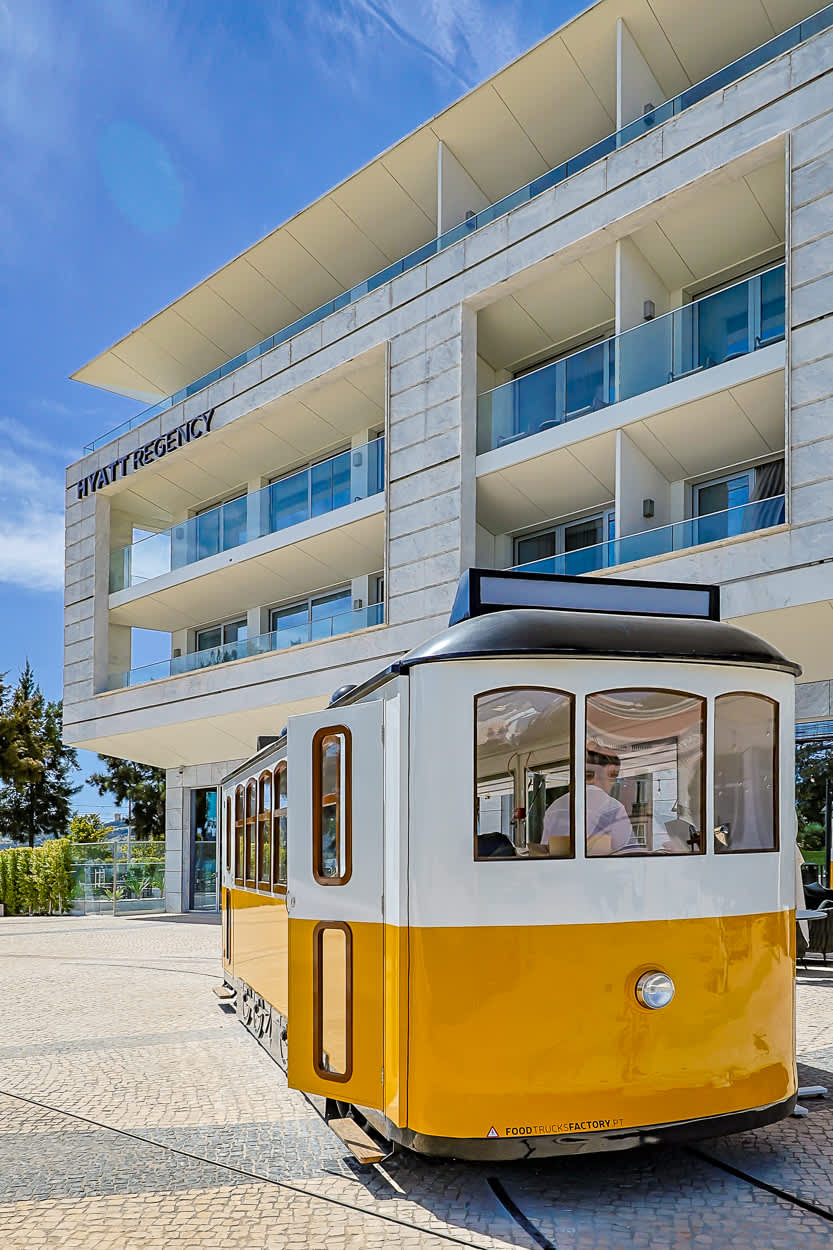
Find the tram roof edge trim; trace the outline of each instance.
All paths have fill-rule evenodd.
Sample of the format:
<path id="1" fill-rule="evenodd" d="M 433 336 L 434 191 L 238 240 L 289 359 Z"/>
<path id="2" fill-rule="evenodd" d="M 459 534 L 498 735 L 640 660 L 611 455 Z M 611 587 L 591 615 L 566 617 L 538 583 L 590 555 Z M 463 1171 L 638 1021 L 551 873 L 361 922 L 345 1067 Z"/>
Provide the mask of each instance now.
<path id="1" fill-rule="evenodd" d="M 563 576 L 550 574 L 470 568 L 461 575 L 448 626 L 488 613 L 521 608 L 536 608 L 629 615 L 720 620 L 720 589 L 714 585 Z"/>
<path id="2" fill-rule="evenodd" d="M 403 674 L 417 664 L 503 657 L 521 658 L 546 657 L 670 661 L 777 669 L 800 676 L 801 668 L 764 640 L 734 625 L 709 619 L 538 608 L 493 611 L 458 622 L 403 657 L 395 668 Z"/>

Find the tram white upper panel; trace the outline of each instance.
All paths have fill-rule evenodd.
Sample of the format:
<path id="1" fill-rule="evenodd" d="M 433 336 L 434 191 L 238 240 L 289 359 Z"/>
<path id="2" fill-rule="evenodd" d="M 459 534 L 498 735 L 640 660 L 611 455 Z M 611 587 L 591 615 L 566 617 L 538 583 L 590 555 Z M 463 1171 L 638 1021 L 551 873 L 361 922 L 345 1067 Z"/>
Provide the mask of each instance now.
<path id="1" fill-rule="evenodd" d="M 669 662 L 553 659 L 448 661 L 417 666 L 411 671 L 409 868 L 410 878 L 409 922 L 413 926 L 520 926 L 605 924 L 751 914 L 791 909 L 794 905 L 794 783 L 791 768 L 794 731 L 794 680 L 788 673 L 747 667 Z M 547 687 L 575 694 L 575 749 L 584 755 L 586 695 L 607 689 L 665 689 L 706 697 L 707 702 L 705 753 L 705 854 L 584 858 L 584 768 L 579 766 L 575 798 L 575 859 L 474 860 L 474 699 L 479 693 L 514 687 Z M 713 854 L 714 802 L 714 697 L 736 691 L 767 695 L 779 703 L 780 852 Z"/>

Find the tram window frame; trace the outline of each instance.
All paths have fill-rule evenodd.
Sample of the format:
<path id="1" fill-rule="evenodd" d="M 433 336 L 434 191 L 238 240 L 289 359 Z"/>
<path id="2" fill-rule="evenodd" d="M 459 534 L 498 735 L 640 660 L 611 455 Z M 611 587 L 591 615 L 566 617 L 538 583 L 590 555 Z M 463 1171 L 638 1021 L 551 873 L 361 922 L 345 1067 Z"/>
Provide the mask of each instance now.
<path id="1" fill-rule="evenodd" d="M 234 808 L 235 814 L 235 863 L 234 872 L 235 884 L 243 886 L 245 882 L 245 787 L 241 784 L 236 787 Z"/>
<path id="2" fill-rule="evenodd" d="M 230 875 L 232 870 L 234 830 L 233 819 L 233 804 L 231 795 L 227 795 L 225 800 L 224 809 L 225 818 L 224 839 L 225 847 L 224 852 L 225 872 Z"/>
<path id="3" fill-rule="evenodd" d="M 348 883 L 352 875 L 352 733 L 346 725 L 335 724 L 317 729 L 312 741 L 312 807 L 313 877 L 318 884 L 324 886 L 342 886 Z M 341 754 L 339 760 L 339 776 L 340 790 L 336 792 L 334 804 L 325 802 L 327 796 L 323 792 L 324 745 L 328 739 L 341 739 Z M 324 831 L 323 808 L 336 805 L 335 833 L 335 853 L 336 875 L 326 875 L 324 871 L 323 841 Z"/>
<path id="4" fill-rule="evenodd" d="M 256 888 L 257 882 L 256 842 L 257 838 L 257 809 L 258 787 L 256 778 L 249 778 L 246 783 L 245 794 L 245 883 L 248 888 Z"/>
<path id="5" fill-rule="evenodd" d="M 584 716 L 585 738 L 582 750 L 586 753 L 590 738 L 589 719 L 589 706 L 592 699 L 608 695 L 635 693 L 666 694 L 696 701 L 700 706 L 700 732 L 701 744 L 700 767 L 700 814 L 699 849 L 692 848 L 688 854 L 645 850 L 609 851 L 605 853 L 588 854 L 586 787 L 585 783 L 584 855 L 586 859 L 595 861 L 643 858 L 654 859 L 660 858 L 683 860 L 705 856 L 708 852 L 706 833 L 707 813 L 707 758 L 708 700 L 706 696 L 691 691 L 653 686 L 643 685 L 610 688 L 589 692 L 584 697 Z M 628 819 L 633 830 L 633 825 L 629 814 Z"/>
<path id="6" fill-rule="evenodd" d="M 275 894 L 287 895 L 287 864 L 288 854 L 287 850 L 288 828 L 288 768 L 286 759 L 278 762 L 274 770 L 273 793 L 272 846 L 272 889 Z M 284 793 L 286 801 L 282 806 L 279 802 L 282 793 L 281 778 L 285 778 Z M 281 878 L 281 846 L 283 850 L 283 878 Z"/>
<path id="7" fill-rule="evenodd" d="M 273 792 L 272 772 L 265 769 L 258 777 L 257 844 L 256 868 L 257 872 L 257 889 L 262 890 L 271 890 L 271 833 Z M 267 784 L 269 788 L 269 803 L 264 802 L 264 789 Z"/>
<path id="8" fill-rule="evenodd" d="M 349 1081 L 353 1074 L 354 1050 L 353 1044 L 354 1024 L 354 983 L 353 934 L 350 924 L 338 921 L 321 921 L 316 924 L 313 934 L 313 1067 L 316 1074 L 320 1079 L 343 1084 Z M 333 1071 L 324 1067 L 321 1061 L 324 1053 L 324 1021 L 323 1017 L 324 997 L 324 939 L 327 932 L 341 932 L 344 936 L 345 974 L 345 1067 L 343 1072 Z"/>
<path id="9" fill-rule="evenodd" d="M 780 827 L 780 718 L 781 706 L 779 701 L 761 692 L 735 690 L 722 693 L 714 697 L 712 762 L 713 770 L 713 814 L 712 851 L 716 855 L 774 854 L 781 850 Z M 721 700 L 739 697 L 759 700 L 769 704 L 773 710 L 773 739 L 772 762 L 773 792 L 772 798 L 773 810 L 773 845 L 766 847 L 741 847 L 733 848 L 719 843 L 717 836 L 717 738 L 718 706 Z"/>
<path id="10" fill-rule="evenodd" d="M 577 779 L 576 756 L 576 692 L 546 686 L 514 685 L 479 691 L 473 698 L 473 790 L 473 858 L 475 863 L 522 863 L 567 862 L 576 860 L 576 795 Z M 532 691 L 560 697 L 567 700 L 569 711 L 569 758 L 568 769 L 570 781 L 570 822 L 569 855 L 518 854 L 516 846 L 514 855 L 479 855 L 478 850 L 478 714 L 478 702 L 490 696 L 521 693 Z M 539 772 L 554 766 L 551 762 L 531 770 L 524 769 L 524 782 L 523 793 L 525 801 L 529 789 L 528 772 Z M 496 780 L 508 775 L 495 773 L 494 778 L 484 777 L 483 781 Z M 515 795 L 513 779 L 513 800 Z"/>

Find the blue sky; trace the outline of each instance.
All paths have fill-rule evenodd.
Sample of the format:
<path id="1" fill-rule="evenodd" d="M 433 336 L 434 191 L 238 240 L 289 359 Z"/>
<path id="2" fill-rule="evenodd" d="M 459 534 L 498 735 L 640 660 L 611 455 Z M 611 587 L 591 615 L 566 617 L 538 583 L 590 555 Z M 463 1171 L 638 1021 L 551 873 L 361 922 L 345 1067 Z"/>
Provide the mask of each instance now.
<path id="1" fill-rule="evenodd" d="M 0 669 L 13 679 L 28 656 L 48 697 L 60 697 L 62 660 L 63 470 L 88 440 L 137 412 L 139 404 L 67 380 L 76 368 L 585 6 L 582 0 L 224 0 L 0 0 L 0 356 L 4 383 L 0 403 Z M 79 809 L 113 809 L 92 790 L 78 798 Z M 85 772 L 96 760 L 84 755 Z"/>

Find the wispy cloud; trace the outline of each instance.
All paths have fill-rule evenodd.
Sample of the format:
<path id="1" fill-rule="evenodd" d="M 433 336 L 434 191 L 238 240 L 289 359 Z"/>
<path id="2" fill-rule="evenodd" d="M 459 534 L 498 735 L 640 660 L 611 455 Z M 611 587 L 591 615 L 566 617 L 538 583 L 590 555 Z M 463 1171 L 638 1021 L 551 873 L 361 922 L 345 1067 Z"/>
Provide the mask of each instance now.
<path id="1" fill-rule="evenodd" d="M 372 91 L 373 79 L 367 76 L 368 63 L 379 58 L 379 35 L 386 34 L 425 58 L 443 78 L 466 91 L 516 55 L 523 46 L 521 0 L 334 0 L 330 3 L 307 3 L 294 16 L 316 39 L 309 50 L 321 68 L 349 82 L 355 92 L 364 84 Z M 298 28 L 283 18 L 276 18 L 273 24 L 291 38 Z"/>
<path id="2" fill-rule="evenodd" d="M 43 470 L 36 462 L 8 447 L 0 460 L 0 582 L 36 590 L 52 591 L 60 589 L 63 583 L 64 518 L 63 513 L 63 482 L 55 470 Z"/>
<path id="3" fill-rule="evenodd" d="M 77 447 L 63 446 L 34 432 L 17 419 L 0 417 L 0 445 L 7 440 L 24 451 L 39 453 L 52 458 L 57 462 L 65 463 L 77 458 L 78 451 Z"/>

